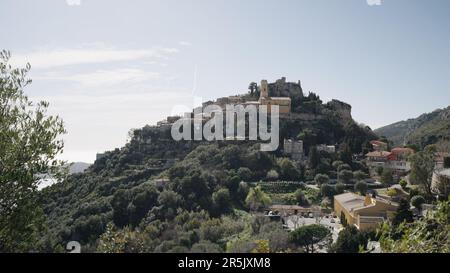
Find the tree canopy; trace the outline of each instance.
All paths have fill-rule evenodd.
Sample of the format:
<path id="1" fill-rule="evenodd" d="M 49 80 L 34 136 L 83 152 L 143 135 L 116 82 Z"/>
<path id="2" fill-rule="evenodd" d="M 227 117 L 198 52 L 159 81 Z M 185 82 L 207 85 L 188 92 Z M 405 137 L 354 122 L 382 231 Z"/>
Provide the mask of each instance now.
<path id="1" fill-rule="evenodd" d="M 43 177 L 59 178 L 63 173 L 62 162 L 55 158 L 63 150 L 63 142 L 59 136 L 66 132 L 62 121 L 59 117 L 47 115 L 48 102 L 42 101 L 34 104 L 25 94 L 23 89 L 32 82 L 26 77 L 31 67 L 28 63 L 25 69 L 13 68 L 9 63 L 10 53 L 6 51 L 0 51 L 0 58 L 0 251 L 28 251 L 36 248 L 36 233 L 41 225 L 43 213 L 36 196 L 38 185 Z"/>

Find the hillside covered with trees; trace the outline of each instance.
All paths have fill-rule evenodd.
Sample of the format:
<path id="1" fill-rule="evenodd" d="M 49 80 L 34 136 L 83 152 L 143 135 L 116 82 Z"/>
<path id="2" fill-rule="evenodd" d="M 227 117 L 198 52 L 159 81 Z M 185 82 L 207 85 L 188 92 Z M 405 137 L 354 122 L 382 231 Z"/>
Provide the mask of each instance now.
<path id="1" fill-rule="evenodd" d="M 449 141 L 450 131 L 450 107 L 443 109 L 439 109 L 432 112 L 424 114 L 416 118 L 398 122 L 385 126 L 375 130 L 375 133 L 380 136 L 384 136 L 394 144 L 394 146 L 405 145 L 415 145 L 422 148 L 428 145 Z"/>
<path id="2" fill-rule="evenodd" d="M 331 161 L 318 157 L 314 167 L 299 165 L 282 155 L 282 142 L 278 150 L 270 153 L 259 151 L 259 143 L 251 141 L 219 141 L 215 142 L 195 141 L 175 141 L 171 138 L 170 129 L 156 126 L 146 126 L 131 132 L 131 139 L 125 146 L 106 153 L 84 172 L 71 175 L 64 181 L 44 189 L 40 196 L 47 219 L 49 234 L 42 243 L 46 251 L 61 251 L 68 241 L 76 240 L 82 244 L 85 251 L 155 251 L 159 252 L 176 251 L 250 251 L 258 247 L 254 245 L 259 239 L 267 239 L 272 250 L 285 237 L 288 244 L 287 232 L 273 223 L 266 223 L 254 214 L 249 214 L 249 210 L 260 210 L 268 199 L 263 192 L 254 187 L 254 182 L 273 180 L 296 181 L 313 180 L 318 166 L 336 176 Z M 306 151 L 314 157 L 317 151 L 309 152 L 309 148 L 322 143 L 339 145 L 339 157 L 351 164 L 351 153 L 360 153 L 375 136 L 368 127 L 361 127 L 349 117 L 343 117 L 341 112 L 333 104 L 324 104 L 314 92 L 305 96 L 293 93 L 293 118 L 281 118 L 280 123 L 280 138 L 303 139 Z M 128 242 L 122 246 L 112 246 L 109 242 L 117 237 Z M 307 196 L 314 201 L 314 193 L 306 192 Z M 235 236 L 247 238 L 238 240 L 233 246 Z M 247 96 L 257 96 L 251 90 Z"/>

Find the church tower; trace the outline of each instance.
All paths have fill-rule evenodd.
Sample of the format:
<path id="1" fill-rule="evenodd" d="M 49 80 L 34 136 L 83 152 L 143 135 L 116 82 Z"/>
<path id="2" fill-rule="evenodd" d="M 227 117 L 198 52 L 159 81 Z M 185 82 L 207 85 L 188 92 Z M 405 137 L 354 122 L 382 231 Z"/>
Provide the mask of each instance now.
<path id="1" fill-rule="evenodd" d="M 267 80 L 263 80 L 261 81 L 260 90 L 260 99 L 265 98 L 263 99 L 268 99 L 269 97 L 268 83 Z"/>

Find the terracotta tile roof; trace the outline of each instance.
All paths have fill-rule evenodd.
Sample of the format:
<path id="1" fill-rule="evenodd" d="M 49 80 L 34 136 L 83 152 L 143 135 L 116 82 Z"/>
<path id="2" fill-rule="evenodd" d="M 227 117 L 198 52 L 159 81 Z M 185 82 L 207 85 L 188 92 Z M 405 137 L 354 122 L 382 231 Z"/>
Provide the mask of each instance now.
<path id="1" fill-rule="evenodd" d="M 395 148 L 391 150 L 392 153 L 397 154 L 412 153 L 414 153 L 414 150 L 410 148 L 403 148 L 397 147 L 399 148 Z"/>

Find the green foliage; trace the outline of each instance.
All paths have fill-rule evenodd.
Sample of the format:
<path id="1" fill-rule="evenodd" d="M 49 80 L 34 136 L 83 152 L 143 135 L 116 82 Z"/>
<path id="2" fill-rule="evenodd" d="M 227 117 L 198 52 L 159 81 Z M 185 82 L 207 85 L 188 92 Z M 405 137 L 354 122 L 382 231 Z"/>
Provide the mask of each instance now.
<path id="1" fill-rule="evenodd" d="M 265 193 L 291 193 L 300 188 L 301 189 L 305 189 L 306 185 L 302 182 L 281 181 L 277 181 L 273 182 L 263 182 L 257 183 Z"/>
<path id="2" fill-rule="evenodd" d="M 379 167 L 376 167 L 376 172 L 378 176 L 381 176 L 383 174 L 384 170 L 385 169 L 381 166 L 377 166 Z"/>
<path id="3" fill-rule="evenodd" d="M 237 174 L 242 181 L 246 181 L 247 182 L 251 180 L 253 175 L 250 169 L 246 167 L 240 167 L 238 170 Z"/>
<path id="4" fill-rule="evenodd" d="M 410 157 L 411 167 L 410 180 L 413 185 L 418 185 L 425 195 L 428 197 L 432 196 L 432 176 L 434 168 L 434 159 L 435 147 L 429 146 L 424 149 L 426 150 L 414 154 Z"/>
<path id="5" fill-rule="evenodd" d="M 237 196 L 239 200 L 245 200 L 246 196 L 247 197 L 249 190 L 249 188 L 248 184 L 244 182 L 240 182 L 237 192 Z"/>
<path id="6" fill-rule="evenodd" d="M 345 163 L 344 164 L 340 164 L 337 168 L 337 172 L 342 172 L 340 171 L 347 170 L 352 171 L 352 169 L 350 165 Z"/>
<path id="7" fill-rule="evenodd" d="M 131 190 L 127 190 L 121 189 L 116 192 L 113 197 L 111 201 L 111 206 L 113 209 L 113 221 L 118 227 L 122 227 L 129 224 L 136 227 L 149 210 L 153 208 L 156 204 L 159 193 L 153 185 L 146 183 L 139 186 Z"/>
<path id="8" fill-rule="evenodd" d="M 134 232 L 128 227 L 121 229 L 117 229 L 111 224 L 109 224 L 106 229 L 105 233 L 100 236 L 100 240 L 97 251 L 103 253 L 136 253 L 145 251 L 144 244 L 146 239 L 140 233 Z"/>
<path id="9" fill-rule="evenodd" d="M 426 204 L 426 201 L 424 197 L 420 195 L 415 195 L 417 196 L 412 197 L 410 202 L 411 204 L 411 205 L 420 210 L 422 209 L 422 206 L 425 202 Z"/>
<path id="10" fill-rule="evenodd" d="M 157 202 L 159 206 L 157 207 L 152 209 L 152 212 L 160 219 L 173 219 L 175 216 L 178 208 L 183 205 L 183 200 L 182 196 L 175 192 L 170 190 L 165 190 L 167 191 L 164 191 L 159 194 Z"/>
<path id="11" fill-rule="evenodd" d="M 353 174 L 354 179 L 356 179 L 358 181 L 364 180 L 368 178 L 368 176 L 365 172 L 358 170 L 359 171 L 355 171 Z"/>
<path id="12" fill-rule="evenodd" d="M 409 223 L 413 221 L 413 215 L 410 209 L 410 207 L 409 203 L 406 199 L 402 199 L 399 204 L 399 206 L 396 211 L 394 218 L 392 221 L 392 223 L 394 226 L 398 226 L 404 222 Z"/>
<path id="13" fill-rule="evenodd" d="M 352 151 L 349 145 L 345 143 L 343 144 L 342 144 L 338 153 L 339 155 L 340 160 L 347 164 L 351 165 L 352 163 Z"/>
<path id="14" fill-rule="evenodd" d="M 390 188 L 388 189 L 387 189 L 386 193 L 389 197 L 393 197 L 397 196 L 398 193 L 396 189 L 394 188 Z"/>
<path id="15" fill-rule="evenodd" d="M 300 171 L 298 169 L 291 160 L 287 159 L 288 158 L 284 158 L 280 160 L 278 164 L 279 164 L 281 173 L 281 179 L 289 181 L 295 181 L 300 179 L 301 175 Z"/>
<path id="16" fill-rule="evenodd" d="M 382 184 L 388 185 L 392 184 L 394 181 L 393 175 L 391 170 L 389 169 L 384 169 L 381 175 L 381 176 L 380 180 Z"/>
<path id="17" fill-rule="evenodd" d="M 309 205 L 309 202 L 303 191 L 304 190 L 299 189 L 294 192 L 296 193 L 294 193 L 297 204 L 301 206 L 305 206 Z"/>
<path id="18" fill-rule="evenodd" d="M 330 235 L 330 231 L 324 226 L 316 224 L 312 224 L 314 225 L 309 225 L 303 226 L 295 230 L 290 233 L 290 240 L 296 245 L 303 248 L 308 253 L 313 253 L 315 248 L 315 244 L 320 242 Z"/>
<path id="19" fill-rule="evenodd" d="M 245 200 L 246 205 L 248 206 L 250 210 L 258 211 L 266 207 L 271 204 L 271 200 L 269 196 L 263 192 L 260 186 L 256 186 L 256 187 L 250 189 L 250 190 Z"/>
<path id="20" fill-rule="evenodd" d="M 353 172 L 349 170 L 343 169 L 345 170 L 341 170 L 338 174 L 338 179 L 340 183 L 346 184 L 350 183 L 352 178 L 353 178 Z"/>
<path id="21" fill-rule="evenodd" d="M 339 184 L 338 182 L 335 186 L 336 194 L 340 194 L 344 193 L 345 189 L 345 185 L 339 182 Z"/>
<path id="22" fill-rule="evenodd" d="M 324 174 L 317 174 L 314 179 L 315 183 L 320 186 L 320 185 L 327 184 L 328 184 L 330 179 L 329 179 L 328 175 Z"/>
<path id="23" fill-rule="evenodd" d="M 270 170 L 267 174 L 266 178 L 267 178 L 268 181 L 274 181 L 278 180 L 279 176 L 278 172 L 275 170 Z"/>
<path id="24" fill-rule="evenodd" d="M 338 166 L 345 164 L 343 161 L 337 160 L 338 161 L 334 161 L 332 164 L 333 168 L 336 170 L 340 167 Z"/>
<path id="25" fill-rule="evenodd" d="M 64 174 L 61 167 L 63 163 L 55 158 L 63 150 L 63 141 L 58 137 L 65 132 L 62 120 L 56 116 L 47 115 L 48 102 L 43 101 L 33 104 L 24 93 L 23 88 L 30 84 L 31 80 L 27 79 L 27 74 L 31 68 L 29 64 L 23 69 L 14 68 L 8 63 L 11 55 L 6 51 L 0 51 L 0 58 L 0 252 L 19 252 L 36 250 L 39 232 L 43 227 L 42 210 L 37 198 L 37 188 L 42 175 L 49 175 L 59 179 Z"/>
<path id="26" fill-rule="evenodd" d="M 232 207 L 230 193 L 228 189 L 224 188 L 223 188 L 213 193 L 213 197 L 212 195 L 214 209 L 215 209 L 217 214 L 224 214 L 229 212 L 230 211 Z"/>
<path id="27" fill-rule="evenodd" d="M 407 181 L 403 179 L 399 181 L 399 183 L 403 190 L 406 190 L 407 188 L 408 183 L 407 182 Z"/>
<path id="28" fill-rule="evenodd" d="M 320 155 L 318 151 L 316 146 L 315 146 L 311 148 L 309 152 L 309 163 L 311 168 L 314 169 L 319 165 L 320 161 Z"/>
<path id="29" fill-rule="evenodd" d="M 340 253 L 358 253 L 361 247 L 365 250 L 367 246 L 368 240 L 364 234 L 355 227 L 356 226 L 350 225 L 352 226 L 346 226 L 343 230 L 339 232 L 338 237 L 336 241 L 331 248 L 331 252 Z"/>
<path id="30" fill-rule="evenodd" d="M 431 211 L 423 218 L 410 223 L 404 223 L 397 226 L 390 226 L 386 223 L 381 227 L 380 234 L 380 242 L 383 252 L 392 253 L 449 253 L 450 251 L 449 221 L 450 217 L 450 201 L 439 202 L 435 209 Z"/>
<path id="31" fill-rule="evenodd" d="M 309 128 L 305 128 L 297 135 L 297 139 L 298 139 L 303 141 L 305 146 L 309 147 L 317 144 L 317 135 L 313 130 Z"/>
<path id="32" fill-rule="evenodd" d="M 331 199 L 332 199 L 336 192 L 335 188 L 331 185 L 327 184 L 323 184 L 321 187 L 321 192 L 322 196 L 327 197 Z"/>
<path id="33" fill-rule="evenodd" d="M 316 189 L 310 188 L 306 188 L 302 191 L 304 192 L 306 197 L 311 204 L 319 204 L 320 202 L 320 191 Z"/>
<path id="34" fill-rule="evenodd" d="M 194 244 L 191 249 L 190 252 L 193 253 L 219 253 L 223 252 L 223 251 L 219 245 L 208 241 L 201 241 L 199 242 Z"/>
<path id="35" fill-rule="evenodd" d="M 367 183 L 363 181 L 357 181 L 359 182 L 355 183 L 354 188 L 355 191 L 360 193 L 361 195 L 365 195 L 367 193 L 368 187 Z"/>

